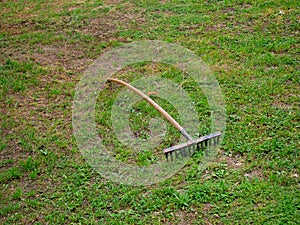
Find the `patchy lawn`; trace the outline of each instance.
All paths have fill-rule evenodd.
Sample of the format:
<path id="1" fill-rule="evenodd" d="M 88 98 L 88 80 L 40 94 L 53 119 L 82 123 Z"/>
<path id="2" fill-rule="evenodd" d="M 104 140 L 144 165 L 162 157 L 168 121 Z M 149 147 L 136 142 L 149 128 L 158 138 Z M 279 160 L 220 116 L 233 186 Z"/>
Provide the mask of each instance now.
<path id="1" fill-rule="evenodd" d="M 0 70 L 0 224 L 206 224 L 297 224 L 300 219 L 299 205 L 299 138 L 299 120 L 300 116 L 299 103 L 299 7 L 296 1 L 196 1 L 189 0 L 164 1 L 27 1 L 1 1 L 0 37 L 1 41 Z M 134 187 L 116 184 L 103 178 L 88 165 L 77 147 L 72 131 L 72 104 L 75 87 L 87 67 L 104 52 L 128 42 L 151 39 L 176 43 L 190 49 L 207 63 L 218 80 L 225 96 L 227 111 L 227 129 L 218 158 L 202 172 L 198 167 L 201 156 L 196 154 L 188 165 L 174 176 L 162 183 L 146 187 Z M 164 65 L 147 63 L 124 69 L 116 75 L 131 81 L 138 76 L 163 76 L 181 83 L 182 73 Z M 98 99 L 97 122 L 99 133 L 113 149 L 113 138 L 108 131 L 111 127 L 109 111 L 118 90 L 108 86 Z M 143 135 L 147 129 L 147 120 L 159 114 L 145 104 L 135 105 L 141 116 L 131 118 L 136 135 Z M 117 159 L 131 163 L 149 164 L 160 153 L 156 152 L 134 158 L 131 150 L 123 147 L 116 154 Z M 206 107 L 198 108 L 199 114 L 207 115 Z M 204 99 L 192 92 L 188 92 L 193 99 Z M 167 135 L 177 138 L 178 134 L 174 131 Z"/>

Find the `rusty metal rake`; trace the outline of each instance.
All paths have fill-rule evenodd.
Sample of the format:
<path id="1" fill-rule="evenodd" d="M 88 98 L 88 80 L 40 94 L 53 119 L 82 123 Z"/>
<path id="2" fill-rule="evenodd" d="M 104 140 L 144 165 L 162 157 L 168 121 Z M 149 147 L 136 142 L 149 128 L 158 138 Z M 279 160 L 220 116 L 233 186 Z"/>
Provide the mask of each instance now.
<path id="1" fill-rule="evenodd" d="M 117 83 L 122 85 L 126 87 L 142 97 L 145 100 L 149 103 L 157 110 L 173 125 L 174 125 L 177 130 L 187 139 L 186 143 L 179 144 L 165 149 L 163 151 L 168 162 L 169 158 L 173 161 L 175 155 L 177 159 L 180 157 L 187 157 L 192 156 L 195 151 L 208 146 L 217 145 L 219 141 L 221 134 L 220 132 L 216 132 L 196 139 L 193 139 L 181 125 L 172 117 L 160 106 L 155 102 L 148 96 L 136 88 L 129 84 L 121 80 L 114 78 L 107 78 L 108 81 Z"/>

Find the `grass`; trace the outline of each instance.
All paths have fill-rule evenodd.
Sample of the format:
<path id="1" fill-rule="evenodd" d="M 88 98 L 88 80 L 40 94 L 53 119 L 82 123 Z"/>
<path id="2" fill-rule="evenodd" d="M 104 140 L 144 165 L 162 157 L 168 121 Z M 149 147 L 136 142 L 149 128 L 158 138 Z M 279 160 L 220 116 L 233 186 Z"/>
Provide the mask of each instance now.
<path id="1" fill-rule="evenodd" d="M 0 64 L 0 224 L 236 224 L 297 224 L 299 220 L 299 72 L 299 34 L 298 30 L 299 8 L 296 1 L 142 1 L 56 1 L 52 2 L 23 0 L 18 2 L 2 1 L 1 8 L 0 43 L 1 47 Z M 149 39 L 156 39 L 179 44 L 191 50 L 202 58 L 209 66 L 218 80 L 225 96 L 227 112 L 227 130 L 218 158 L 203 171 L 198 167 L 202 154 L 196 154 L 184 169 L 162 183 L 146 187 L 133 187 L 114 183 L 102 177 L 87 164 L 76 145 L 72 132 L 72 102 L 76 85 L 87 67 L 103 53 L 124 43 Z M 109 110 L 120 89 L 115 85 L 110 85 L 99 95 L 97 105 L 97 126 L 99 133 L 119 161 L 148 165 L 160 159 L 159 149 L 176 141 L 179 137 L 175 130 L 167 126 L 168 135 L 157 149 L 136 154 L 128 147 L 121 144 L 111 132 L 105 132 L 111 128 Z M 161 64 L 138 64 L 120 71 L 116 76 L 128 81 L 145 76 L 161 76 L 183 85 L 190 97 L 196 101 L 196 108 L 203 125 L 198 128 L 199 132 L 208 133 L 209 110 L 202 92 L 193 88 L 193 84 L 180 71 Z M 152 108 L 143 103 L 135 104 L 130 120 L 133 131 L 141 137 L 147 138 L 149 134 L 148 124 L 151 117 L 160 117 Z M 176 112 L 171 105 L 156 98 L 176 117 Z"/>

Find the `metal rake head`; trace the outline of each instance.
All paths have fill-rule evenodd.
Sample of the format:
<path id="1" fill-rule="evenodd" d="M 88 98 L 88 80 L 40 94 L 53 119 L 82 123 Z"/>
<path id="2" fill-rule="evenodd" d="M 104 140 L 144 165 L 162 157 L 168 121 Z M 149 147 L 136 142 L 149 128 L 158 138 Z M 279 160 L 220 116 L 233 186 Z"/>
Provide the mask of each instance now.
<path id="1" fill-rule="evenodd" d="M 174 146 L 164 149 L 164 153 L 168 162 L 169 158 L 170 158 L 172 162 L 175 156 L 177 160 L 180 157 L 184 158 L 192 156 L 195 151 L 201 149 L 199 148 L 204 148 L 208 146 L 216 146 L 219 142 L 219 141 L 221 134 L 220 132 L 216 132 L 202 137 L 196 139 Z"/>

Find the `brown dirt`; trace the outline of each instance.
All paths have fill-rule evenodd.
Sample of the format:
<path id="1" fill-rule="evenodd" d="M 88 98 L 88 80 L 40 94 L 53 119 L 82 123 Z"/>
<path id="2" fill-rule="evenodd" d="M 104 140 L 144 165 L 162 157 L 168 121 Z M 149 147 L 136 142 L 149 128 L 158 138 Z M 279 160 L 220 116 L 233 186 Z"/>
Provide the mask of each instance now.
<path id="1" fill-rule="evenodd" d="M 28 88 L 22 92 L 10 92 L 5 95 L 13 101 L 9 103 L 0 101 L 0 114 L 8 116 L 2 119 L 12 120 L 14 124 L 1 130 L 1 135 L 5 135 L 7 147 L 0 152 L 0 161 L 13 158 L 14 162 L 1 166 L 0 171 L 5 171 L 14 166 L 18 167 L 20 161 L 26 160 L 29 156 L 40 157 L 39 149 L 45 149 L 60 156 L 70 156 L 70 160 L 79 163 L 84 161 L 80 152 L 70 152 L 73 147 L 72 141 L 67 141 L 68 146 L 60 147 L 54 143 L 39 141 L 49 135 L 54 135 L 63 140 L 72 140 L 72 93 L 81 73 L 99 56 L 94 53 L 94 48 L 102 42 L 109 43 L 113 41 L 127 42 L 115 35 L 119 28 L 128 29 L 133 26 L 137 27 L 144 24 L 143 14 L 131 12 L 130 5 L 124 8 L 129 11 L 123 15 L 113 6 L 110 12 L 104 15 L 84 21 L 85 26 L 74 29 L 68 25 L 68 17 L 63 18 L 54 25 L 56 34 L 67 38 L 62 41 L 54 41 L 46 44 L 18 41 L 18 35 L 39 32 L 49 32 L 40 28 L 36 28 L 36 15 L 27 12 L 34 4 L 28 4 L 24 12 L 18 13 L 19 22 L 9 23 L 0 23 L 0 30 L 7 33 L 7 45 L 0 50 L 0 62 L 4 63 L 7 59 L 19 61 L 34 61 L 48 72 L 39 76 L 39 84 Z M 43 179 L 44 168 L 38 167 L 40 171 L 36 180 L 31 180 L 26 173 L 21 179 L 10 181 L 5 190 L 0 192 L 7 199 L 14 193 L 19 183 L 23 183 L 22 192 L 35 191 L 37 197 L 47 192 L 49 194 L 59 186 L 60 179 L 57 174 L 56 169 L 52 171 L 54 178 Z M 25 150 L 20 143 L 25 126 L 35 131 L 38 141 L 29 140 L 33 149 Z M 93 39 L 87 43 L 83 43 L 77 40 L 75 43 L 69 42 L 68 29 L 87 35 L 91 35 Z M 61 0 L 49 5 L 56 12 L 61 12 Z M 80 7 L 81 1 L 77 1 L 75 5 L 69 7 L 70 12 Z M 62 94 L 51 95 L 51 88 L 61 90 Z M 53 205 L 46 204 L 44 212 L 52 211 Z M 44 223 L 44 215 L 34 217 L 40 222 Z M 24 225 L 32 222 L 29 218 L 24 220 Z M 109 1 L 109 4 L 116 4 L 122 1 Z M 26 209 L 26 215 L 32 209 Z M 103 51 L 112 47 L 108 45 Z M 2 11 L 0 15 L 6 13 Z M 47 30 L 48 24 L 45 24 Z M 13 9 L 5 9 L 8 11 Z M 47 146 L 39 146 L 44 144 Z"/>
<path id="2" fill-rule="evenodd" d="M 257 169 L 253 170 L 250 172 L 244 174 L 244 177 L 246 177 L 250 179 L 256 178 L 259 179 L 264 179 L 263 170 L 261 169 Z"/>
<path id="3" fill-rule="evenodd" d="M 127 41 L 115 35 L 115 33 L 119 30 L 118 26 L 126 30 L 134 26 L 136 29 L 146 23 L 142 13 L 143 12 L 132 12 L 130 3 L 124 3 L 126 12 L 121 12 L 114 6 L 122 1 L 108 1 L 111 6 L 109 12 L 99 15 L 99 17 L 89 19 L 85 19 L 79 27 L 75 27 L 71 24 L 73 19 L 69 16 L 64 16 L 58 21 L 52 21 L 56 24 L 46 24 L 50 29 L 58 35 L 66 37 L 66 41 L 54 41 L 53 43 L 45 44 L 35 43 L 37 44 L 23 43 L 15 43 L 14 46 L 3 49 L 2 61 L 8 58 L 21 61 L 32 60 L 39 63 L 44 66 L 61 66 L 68 70 L 79 72 L 81 72 L 95 59 L 96 55 L 92 57 L 88 56 L 89 52 L 93 51 L 91 47 L 96 46 L 102 42 L 118 41 L 125 42 Z M 31 8 L 27 7 L 28 9 L 24 10 L 24 14 L 17 14 L 21 19 L 20 21 L 12 23 L 0 23 L 0 30 L 6 32 L 11 36 L 16 36 L 22 34 L 28 34 L 43 31 L 39 28 L 35 28 L 36 23 L 40 23 L 36 19 L 36 15 L 31 15 L 26 12 Z M 71 34 L 66 31 L 90 35 L 95 38 L 89 43 L 76 42 L 78 43 L 72 43 L 68 42 Z M 71 11 L 80 7 L 83 2 L 79 1 L 74 5 L 67 9 Z M 54 9 L 59 8 L 60 3 L 56 4 L 49 4 L 50 9 Z M 106 5 L 99 7 L 108 7 Z M 86 49 L 88 45 L 90 49 Z M 30 6 L 35 8 L 35 5 Z M 53 30 L 52 27 L 56 28 Z"/>

